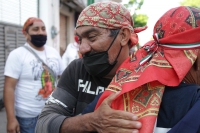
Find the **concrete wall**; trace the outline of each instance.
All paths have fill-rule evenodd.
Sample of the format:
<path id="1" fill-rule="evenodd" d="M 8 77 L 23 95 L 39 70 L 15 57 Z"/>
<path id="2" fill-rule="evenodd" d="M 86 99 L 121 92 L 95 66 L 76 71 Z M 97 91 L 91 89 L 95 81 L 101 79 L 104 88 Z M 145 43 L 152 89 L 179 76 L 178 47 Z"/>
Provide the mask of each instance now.
<path id="1" fill-rule="evenodd" d="M 47 45 L 49 45 L 53 47 L 57 50 L 60 51 L 60 41 L 59 37 L 60 25 L 59 8 L 60 8 L 59 4 L 59 0 L 39 0 L 39 16 L 44 22 L 46 26 L 48 40 L 47 38 Z M 51 28 L 54 26 L 58 33 L 55 37 L 56 38 L 52 38 L 51 31 L 52 33 Z"/>

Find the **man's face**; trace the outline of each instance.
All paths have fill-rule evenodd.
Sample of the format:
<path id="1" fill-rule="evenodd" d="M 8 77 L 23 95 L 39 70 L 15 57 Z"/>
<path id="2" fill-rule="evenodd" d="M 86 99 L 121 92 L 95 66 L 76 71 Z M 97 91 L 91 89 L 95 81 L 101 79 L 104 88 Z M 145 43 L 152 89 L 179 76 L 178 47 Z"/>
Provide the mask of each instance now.
<path id="1" fill-rule="evenodd" d="M 30 35 L 47 35 L 46 30 L 44 23 L 40 21 L 37 21 L 32 24 L 34 25 L 29 26 L 28 31 L 25 32 L 25 36 L 28 41 L 32 40 L 31 39 Z"/>
<path id="2" fill-rule="evenodd" d="M 83 55 L 87 53 L 96 53 L 101 52 L 108 50 L 109 59 L 109 62 L 112 63 L 114 62 L 119 52 L 121 47 L 119 42 L 119 36 L 117 37 L 112 45 L 109 50 L 108 49 L 111 43 L 114 38 L 110 36 L 110 30 L 106 29 L 89 26 L 84 26 L 77 28 L 76 33 L 76 34 L 79 38 L 79 43 L 80 45 L 79 50 L 82 55 Z"/>

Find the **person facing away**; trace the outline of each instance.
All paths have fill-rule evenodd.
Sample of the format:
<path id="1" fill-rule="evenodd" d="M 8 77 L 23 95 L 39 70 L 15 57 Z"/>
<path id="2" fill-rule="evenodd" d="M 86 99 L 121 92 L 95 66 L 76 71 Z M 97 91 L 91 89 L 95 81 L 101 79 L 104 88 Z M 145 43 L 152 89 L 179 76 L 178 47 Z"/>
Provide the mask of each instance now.
<path id="1" fill-rule="evenodd" d="M 200 73 L 200 22 L 200 9 L 186 6 L 180 6 L 169 10 L 157 21 L 154 27 L 153 34 L 154 40 L 148 42 L 124 61 L 118 69 L 113 79 L 101 96 L 96 97 L 95 100 L 86 107 L 82 113 L 85 114 L 93 111 L 96 104 L 97 104 L 95 112 L 99 110 L 107 97 L 118 94 L 114 99 L 111 104 L 112 109 L 123 110 L 134 114 L 138 116 L 139 120 L 142 124 L 142 126 L 139 130 L 140 133 L 195 133 L 200 132 L 200 113 L 199 115 L 200 107 L 200 81 L 199 77 Z"/>
<path id="2" fill-rule="evenodd" d="M 65 65 L 65 69 L 74 59 L 76 59 L 80 58 L 79 49 L 78 38 L 79 37 L 75 35 L 74 38 L 74 42 L 68 44 L 68 45 L 62 57 L 63 64 Z"/>
<path id="3" fill-rule="evenodd" d="M 36 127 L 36 133 L 62 133 L 67 132 L 71 133 L 86 132 L 90 132 L 95 131 L 100 133 L 115 132 L 124 132 L 128 133 L 137 132 L 141 125 L 141 123 L 137 121 L 137 117 L 133 114 L 128 112 L 115 110 L 111 109 L 109 105 L 111 101 L 110 99 L 106 99 L 104 104 L 96 111 L 85 115 L 79 115 L 83 110 L 99 93 L 103 92 L 115 74 L 116 71 L 121 64 L 129 55 L 129 48 L 138 43 L 137 33 L 147 28 L 146 27 L 133 29 L 133 25 L 132 18 L 129 11 L 121 4 L 114 2 L 100 2 L 89 5 L 82 11 L 77 21 L 76 34 L 79 38 L 79 50 L 83 57 L 84 58 L 73 60 L 63 73 L 56 88 L 46 103 L 46 104 L 39 117 Z"/>
<path id="4" fill-rule="evenodd" d="M 45 102 L 50 94 L 55 88 L 55 84 L 56 78 L 62 74 L 64 68 L 62 62 L 61 58 L 58 52 L 53 48 L 47 45 L 46 46 L 47 35 L 45 25 L 43 21 L 38 18 L 32 17 L 27 19 L 23 27 L 22 31 L 26 39 L 26 43 L 21 47 L 14 49 L 16 50 L 11 51 L 7 59 L 4 73 L 5 77 L 4 88 L 4 99 L 7 117 L 7 132 L 11 133 L 34 133 L 37 120 L 39 115 L 41 111 L 44 106 Z M 32 51 L 44 62 L 42 62 L 30 51 Z"/>

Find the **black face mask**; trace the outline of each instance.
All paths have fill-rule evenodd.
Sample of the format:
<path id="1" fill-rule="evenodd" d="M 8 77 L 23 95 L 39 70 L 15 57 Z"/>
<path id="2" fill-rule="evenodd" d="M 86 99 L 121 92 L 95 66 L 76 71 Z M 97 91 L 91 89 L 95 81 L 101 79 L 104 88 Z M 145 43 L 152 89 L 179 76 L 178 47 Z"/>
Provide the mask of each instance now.
<path id="1" fill-rule="evenodd" d="M 34 46 L 39 47 L 40 47 L 44 46 L 45 42 L 46 44 L 47 36 L 45 35 L 30 35 L 31 37 L 31 42 Z"/>
<path id="2" fill-rule="evenodd" d="M 113 68 L 116 64 L 117 63 L 117 59 L 121 51 L 122 47 L 121 47 L 119 52 L 115 60 L 112 64 L 109 63 L 108 56 L 108 51 L 112 45 L 116 38 L 119 32 L 118 30 L 118 32 L 107 50 L 107 51 L 91 54 L 87 54 L 83 55 L 83 61 L 85 68 L 90 75 L 98 77 L 103 77 L 107 75 Z"/>

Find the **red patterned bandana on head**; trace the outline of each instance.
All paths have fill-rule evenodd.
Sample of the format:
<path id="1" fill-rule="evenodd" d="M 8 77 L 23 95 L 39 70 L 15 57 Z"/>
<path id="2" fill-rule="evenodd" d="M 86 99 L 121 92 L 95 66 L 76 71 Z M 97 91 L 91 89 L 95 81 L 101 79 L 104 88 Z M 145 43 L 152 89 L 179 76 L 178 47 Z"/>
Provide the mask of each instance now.
<path id="1" fill-rule="evenodd" d="M 28 26 L 29 26 L 35 22 L 37 21 L 40 22 L 44 22 L 40 19 L 35 17 L 32 17 L 28 18 L 24 24 L 22 31 L 23 35 L 26 30 L 27 30 Z"/>
<path id="2" fill-rule="evenodd" d="M 159 109 L 165 85 L 170 86 L 178 86 L 183 79 L 194 63 L 197 57 L 200 47 L 200 10 L 195 8 L 185 6 L 181 6 L 169 10 L 159 19 L 155 25 L 153 34 L 154 40 L 148 42 L 140 49 L 133 54 L 130 58 L 126 59 L 117 71 L 115 76 L 110 84 L 103 94 L 98 102 L 97 107 L 100 105 L 103 100 L 111 94 L 115 92 L 120 91 L 119 95 L 112 103 L 112 108 L 120 110 L 124 110 L 136 114 L 139 118 L 142 123 L 142 128 L 140 129 L 140 133 L 153 133 L 154 126 Z"/>
<path id="3" fill-rule="evenodd" d="M 134 24 L 133 23 L 132 18 L 129 11 L 122 5 L 118 3 L 114 2 L 100 2 L 92 4 L 84 9 L 81 13 L 77 21 L 77 25 L 76 28 L 80 27 L 81 26 L 92 26 L 101 28 L 112 29 L 119 29 L 123 27 L 123 26 L 127 26 L 131 32 L 132 34 L 131 38 L 130 39 L 132 43 L 131 46 L 138 44 L 138 37 L 136 33 L 140 32 L 146 29 L 148 27 L 142 27 L 135 29 L 133 28 Z"/>

